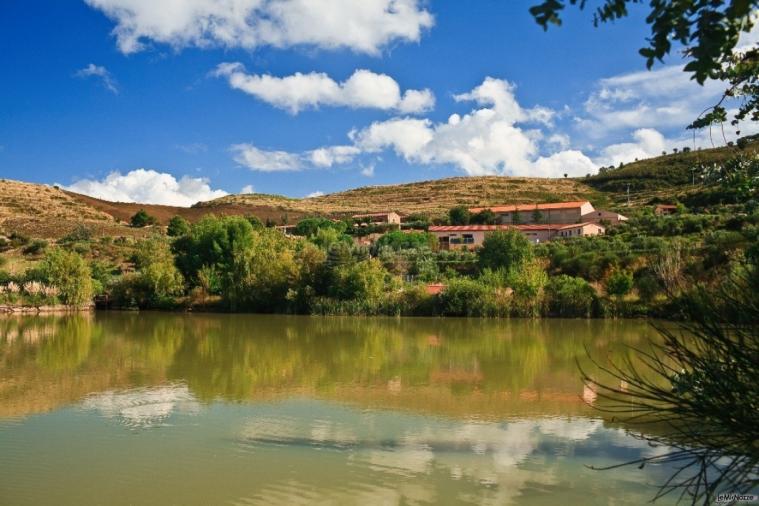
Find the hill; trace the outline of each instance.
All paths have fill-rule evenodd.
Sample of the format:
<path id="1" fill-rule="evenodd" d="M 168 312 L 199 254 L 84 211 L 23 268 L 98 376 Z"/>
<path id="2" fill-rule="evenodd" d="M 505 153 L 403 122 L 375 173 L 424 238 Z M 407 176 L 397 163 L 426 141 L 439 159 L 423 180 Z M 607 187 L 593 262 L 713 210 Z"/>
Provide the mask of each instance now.
<path id="1" fill-rule="evenodd" d="M 231 205 L 244 206 L 273 207 L 282 213 L 341 215 L 371 211 L 394 211 L 406 214 L 423 213 L 431 215 L 442 215 L 456 205 L 476 206 L 526 202 L 550 202 L 587 199 L 596 202 L 605 201 L 605 196 L 581 182 L 570 179 L 520 178 L 493 176 L 477 177 L 458 177 L 395 185 L 369 186 L 307 199 L 292 199 L 278 196 L 255 194 L 232 195 L 211 201 L 197 204 L 193 207 L 208 209 L 223 208 Z"/>
<path id="2" fill-rule="evenodd" d="M 211 201 L 198 203 L 189 208 L 133 203 L 110 202 L 48 186 L 0 179 L 0 233 L 18 232 L 35 237 L 58 238 L 72 230 L 77 224 L 84 223 L 98 236 L 137 236 L 147 234 L 149 230 L 131 228 L 126 223 L 141 208 L 156 217 L 160 225 L 166 225 L 172 216 L 179 215 L 193 222 L 208 214 L 254 216 L 277 223 L 293 223 L 308 215 L 342 216 L 354 213 L 392 211 L 407 214 L 422 213 L 432 216 L 444 215 L 452 206 L 461 205 L 473 207 L 499 204 L 566 201 L 587 199 L 599 207 L 609 207 L 626 201 L 628 184 L 633 205 L 645 204 L 657 198 L 667 200 L 701 191 L 701 186 L 692 184 L 692 168 L 702 165 L 721 162 L 740 153 L 759 154 L 759 141 L 751 140 L 742 148 L 729 147 L 674 153 L 635 162 L 587 178 L 566 179 L 525 178 L 492 176 L 474 177 L 459 177 L 385 186 L 369 186 L 316 197 L 299 199 L 276 195 L 258 194 L 231 195 Z"/>
<path id="3" fill-rule="evenodd" d="M 593 176 L 580 179 L 582 182 L 601 192 L 616 194 L 623 194 L 627 192 L 628 184 L 631 192 L 668 192 L 674 189 L 678 191 L 686 191 L 693 186 L 694 181 L 692 169 L 699 166 L 722 162 L 743 153 L 749 155 L 759 153 L 759 140 L 748 141 L 742 149 L 735 146 L 731 146 L 674 153 L 642 160 L 627 164 L 621 167 L 604 170 Z"/>
<path id="4" fill-rule="evenodd" d="M 208 214 L 223 215 L 239 215 L 246 216 L 251 215 L 259 217 L 263 221 L 270 219 L 278 223 L 282 220 L 283 214 L 288 214 L 288 219 L 296 220 L 306 214 L 294 210 L 289 206 L 278 204 L 276 202 L 295 201 L 299 200 L 278 196 L 270 196 L 257 202 L 246 203 L 228 202 L 220 202 L 211 206 L 200 203 L 190 207 L 182 207 L 136 203 L 114 202 L 107 201 L 71 192 L 66 193 L 72 197 L 101 212 L 106 213 L 116 219 L 127 223 L 134 214 L 142 209 L 157 219 L 159 224 L 166 225 L 173 216 L 181 216 L 193 223 Z"/>
<path id="5" fill-rule="evenodd" d="M 116 221 L 112 215 L 89 205 L 76 196 L 54 187 L 8 180 L 0 180 L 0 232 L 8 233 L 15 232 L 34 237 L 51 238 L 61 237 L 71 231 L 77 224 L 84 223 L 98 235 L 133 235 L 134 231 Z"/>

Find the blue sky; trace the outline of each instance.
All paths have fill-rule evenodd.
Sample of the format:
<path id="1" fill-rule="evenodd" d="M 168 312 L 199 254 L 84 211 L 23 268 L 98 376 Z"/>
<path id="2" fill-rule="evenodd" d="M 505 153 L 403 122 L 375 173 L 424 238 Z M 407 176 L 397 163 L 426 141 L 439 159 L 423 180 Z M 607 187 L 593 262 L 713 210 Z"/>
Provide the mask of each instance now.
<path id="1" fill-rule="evenodd" d="M 684 126 L 719 93 L 719 85 L 697 86 L 681 70 L 678 55 L 648 73 L 637 52 L 647 33 L 641 5 L 627 21 L 593 29 L 590 12 L 567 11 L 564 26 L 545 32 L 532 21 L 527 9 L 538 0 L 495 1 L 328 0 L 8 0 L 0 8 L 0 59 L 4 73 L 0 86 L 0 170 L 2 177 L 50 184 L 57 183 L 103 198 L 183 205 L 244 189 L 299 197 L 361 186 L 465 175 L 491 174 L 548 176 L 583 175 L 605 165 L 659 154 L 662 150 L 694 143 Z M 710 145 L 707 137 L 699 133 L 697 145 Z"/>

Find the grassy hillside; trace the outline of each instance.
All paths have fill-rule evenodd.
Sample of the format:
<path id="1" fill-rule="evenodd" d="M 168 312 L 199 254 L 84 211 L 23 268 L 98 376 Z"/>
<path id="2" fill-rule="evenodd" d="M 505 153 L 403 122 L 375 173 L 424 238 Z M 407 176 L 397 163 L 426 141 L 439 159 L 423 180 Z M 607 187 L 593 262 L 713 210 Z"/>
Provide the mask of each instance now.
<path id="1" fill-rule="evenodd" d="M 718 148 L 668 154 L 631 163 L 581 180 L 588 185 L 599 191 L 620 194 L 626 192 L 629 183 L 630 192 L 666 192 L 674 189 L 678 191 L 687 191 L 692 184 L 692 169 L 700 165 L 718 163 L 741 154 L 756 154 L 759 150 L 759 141 L 754 141 L 741 150 L 736 147 L 727 146 Z"/>
<path id="2" fill-rule="evenodd" d="M 127 223 L 134 214 L 141 209 L 157 219 L 159 224 L 166 225 L 171 218 L 178 215 L 192 222 L 196 221 L 208 214 L 223 215 L 254 215 L 263 220 L 271 219 L 279 223 L 286 213 L 288 221 L 294 221 L 305 214 L 292 210 L 293 205 L 289 206 L 285 203 L 292 201 L 298 202 L 298 199 L 290 199 L 278 196 L 262 196 L 266 198 L 252 203 L 222 202 L 215 202 L 214 206 L 206 203 L 199 203 L 192 207 L 182 207 L 134 203 L 112 202 L 74 193 L 67 193 L 72 197 L 99 211 L 103 212 L 117 219 Z"/>
<path id="3" fill-rule="evenodd" d="M 253 194 L 227 196 L 217 200 L 196 204 L 198 208 L 223 208 L 230 205 L 275 207 L 279 212 L 336 215 L 372 211 L 395 211 L 406 214 L 421 213 L 440 216 L 456 205 L 476 206 L 525 202 L 545 202 L 588 199 L 599 204 L 605 203 L 605 197 L 582 182 L 568 179 L 518 178 L 487 176 L 483 177 L 459 177 L 396 185 L 364 187 L 307 199 L 289 199 L 276 196 Z"/>
<path id="4" fill-rule="evenodd" d="M 48 238 L 58 238 L 70 232 L 77 224 L 84 223 L 98 235 L 132 235 L 134 231 L 116 221 L 113 216 L 89 205 L 77 197 L 54 187 L 8 180 L 0 180 L 0 233 L 15 232 L 35 237 Z"/>

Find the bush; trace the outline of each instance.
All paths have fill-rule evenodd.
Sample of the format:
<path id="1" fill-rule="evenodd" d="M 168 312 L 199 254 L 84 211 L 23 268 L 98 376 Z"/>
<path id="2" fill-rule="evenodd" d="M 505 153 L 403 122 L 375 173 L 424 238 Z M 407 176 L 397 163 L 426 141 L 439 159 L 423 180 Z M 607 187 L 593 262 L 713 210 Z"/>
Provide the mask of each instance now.
<path id="1" fill-rule="evenodd" d="M 485 302 L 488 296 L 489 287 L 474 280 L 466 278 L 451 279 L 440 295 L 440 302 L 442 311 L 445 315 L 452 316 L 480 316 L 485 306 Z"/>
<path id="2" fill-rule="evenodd" d="M 57 288 L 59 292 L 59 298 L 63 304 L 74 307 L 83 305 L 91 301 L 93 290 L 90 268 L 82 257 L 74 252 L 69 252 L 60 248 L 56 248 L 47 252 L 41 266 L 41 270 L 49 284 Z"/>
<path id="3" fill-rule="evenodd" d="M 484 209 L 479 212 L 475 214 L 471 215 L 469 222 L 473 224 L 486 224 L 490 225 L 498 223 L 498 217 L 492 210 L 488 209 Z"/>
<path id="4" fill-rule="evenodd" d="M 533 257 L 532 245 L 526 237 L 518 231 L 512 230 L 496 231 L 487 234 L 482 246 L 478 252 L 478 261 L 480 269 L 491 269 L 495 270 L 500 269 L 510 270 L 518 268 Z"/>
<path id="5" fill-rule="evenodd" d="M 249 222 L 253 228 L 259 230 L 265 228 L 265 226 L 261 219 L 256 216 L 252 215 L 249 215 L 245 217 Z"/>
<path id="6" fill-rule="evenodd" d="M 9 237 L 12 247 L 20 247 L 26 245 L 30 240 L 29 236 L 17 231 L 13 231 Z"/>
<path id="7" fill-rule="evenodd" d="M 383 291 L 385 272 L 380 262 L 375 259 L 371 259 L 337 267 L 333 273 L 331 290 L 331 294 L 335 297 L 342 300 L 355 299 L 373 302 L 378 301 Z"/>
<path id="8" fill-rule="evenodd" d="M 172 244 L 172 250 L 176 256 L 175 262 L 186 280 L 193 286 L 198 284 L 198 272 L 203 266 L 212 267 L 222 276 L 230 272 L 233 260 L 233 250 L 246 250 L 252 243 L 254 231 L 253 227 L 247 219 L 238 216 L 218 217 L 210 215 L 191 225 L 189 233 L 176 239 Z"/>
<path id="9" fill-rule="evenodd" d="M 136 244 L 133 260 L 138 271 L 139 282 L 146 288 L 150 295 L 143 300 L 143 304 L 154 305 L 180 294 L 184 288 L 184 279 L 174 263 L 174 259 L 169 246 L 165 239 L 155 237 L 141 241 Z"/>
<path id="10" fill-rule="evenodd" d="M 92 230 L 84 224 L 77 224 L 68 234 L 61 238 L 60 243 L 66 243 L 87 242 L 92 239 Z"/>
<path id="11" fill-rule="evenodd" d="M 305 218 L 297 223 L 294 230 L 295 235 L 306 237 L 314 237 L 319 229 L 333 229 L 341 234 L 345 232 L 347 228 L 347 224 L 341 220 L 336 222 L 326 218 L 318 217 L 313 217 L 311 218 Z"/>
<path id="12" fill-rule="evenodd" d="M 437 245 L 437 240 L 434 235 L 426 232 L 409 232 L 393 231 L 385 234 L 377 240 L 374 246 L 375 251 L 379 251 L 382 247 L 389 247 L 395 250 L 400 250 L 425 248 L 434 249 Z"/>
<path id="13" fill-rule="evenodd" d="M 548 282 L 548 276 L 539 261 L 533 259 L 525 263 L 520 267 L 509 270 L 509 283 L 513 290 L 513 313 L 518 316 L 531 317 L 535 317 L 540 316 L 543 312 L 545 297 L 545 288 Z"/>
<path id="14" fill-rule="evenodd" d="M 167 231 L 167 235 L 171 237 L 179 237 L 187 234 L 190 230 L 190 225 L 187 220 L 180 216 L 175 216 L 171 218 L 168 224 Z"/>
<path id="15" fill-rule="evenodd" d="M 48 242 L 40 239 L 36 239 L 27 245 L 21 250 L 24 255 L 37 255 L 43 252 L 48 246 Z"/>
<path id="16" fill-rule="evenodd" d="M 499 316 L 508 316 L 511 300 L 508 290 L 491 287 L 479 281 L 466 278 L 454 278 L 449 280 L 447 285 L 439 297 L 439 307 L 442 314 L 449 316 L 480 316 L 484 317 Z"/>
<path id="17" fill-rule="evenodd" d="M 471 214 L 467 207 L 463 206 L 458 206 L 449 210 L 449 223 L 452 225 L 466 225 L 470 223 L 471 218 Z"/>
<path id="18" fill-rule="evenodd" d="M 653 301 L 662 290 L 661 284 L 653 273 L 649 272 L 644 272 L 634 280 L 634 285 L 641 300 L 647 303 Z"/>
<path id="19" fill-rule="evenodd" d="M 157 219 L 147 213 L 144 209 L 141 209 L 130 218 L 130 222 L 131 226 L 137 228 L 141 228 L 146 226 L 153 225 L 157 223 Z"/>
<path id="20" fill-rule="evenodd" d="M 437 304 L 438 300 L 436 296 L 430 295 L 427 291 L 426 285 L 421 284 L 407 286 L 400 292 L 387 294 L 383 302 L 384 309 L 383 313 L 396 315 L 413 316 L 431 316 L 437 313 Z M 394 307 L 389 307 L 391 303 Z"/>
<path id="21" fill-rule="evenodd" d="M 595 291 L 591 285 L 583 279 L 565 275 L 562 275 L 551 278 L 546 288 L 549 310 L 554 315 L 565 317 L 591 317 L 594 302 L 596 297 Z"/>
<path id="22" fill-rule="evenodd" d="M 610 275 L 606 281 L 606 291 L 608 295 L 617 299 L 620 299 L 630 292 L 633 286 L 633 276 L 629 271 L 623 270 L 615 270 Z"/>

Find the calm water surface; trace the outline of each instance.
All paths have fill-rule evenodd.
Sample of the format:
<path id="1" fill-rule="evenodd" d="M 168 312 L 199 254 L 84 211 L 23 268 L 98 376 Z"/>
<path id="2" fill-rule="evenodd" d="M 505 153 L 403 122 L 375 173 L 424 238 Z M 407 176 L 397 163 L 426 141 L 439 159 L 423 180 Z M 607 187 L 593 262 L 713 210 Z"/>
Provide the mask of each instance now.
<path id="1" fill-rule="evenodd" d="M 601 361 L 625 359 L 631 346 L 642 345 L 656 333 L 644 322 L 319 318 L 270 316 L 101 313 L 88 316 L 0 317 L 0 504 L 112 505 L 129 504 L 415 504 L 638 505 L 647 502 L 670 471 L 657 466 L 601 471 L 588 469 L 630 460 L 656 451 L 634 437 L 636 431 L 605 419 L 591 405 L 598 401 L 596 393 L 582 386 L 576 362 L 603 380 L 603 376 L 586 357 L 586 348 Z"/>

